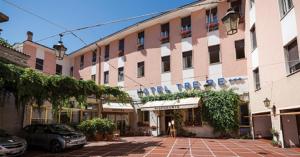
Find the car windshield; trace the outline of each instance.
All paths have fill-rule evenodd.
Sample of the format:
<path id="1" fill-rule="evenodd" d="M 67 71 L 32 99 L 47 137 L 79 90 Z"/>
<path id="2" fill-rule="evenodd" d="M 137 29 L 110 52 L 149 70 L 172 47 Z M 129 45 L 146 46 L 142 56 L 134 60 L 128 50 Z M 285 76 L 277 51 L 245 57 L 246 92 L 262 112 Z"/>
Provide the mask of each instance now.
<path id="1" fill-rule="evenodd" d="M 9 137 L 10 135 L 5 132 L 5 131 L 0 129 L 0 137 Z"/>
<path id="2" fill-rule="evenodd" d="M 57 132 L 71 132 L 75 131 L 72 127 L 65 125 L 51 125 L 51 127 L 50 127 L 52 131 Z"/>

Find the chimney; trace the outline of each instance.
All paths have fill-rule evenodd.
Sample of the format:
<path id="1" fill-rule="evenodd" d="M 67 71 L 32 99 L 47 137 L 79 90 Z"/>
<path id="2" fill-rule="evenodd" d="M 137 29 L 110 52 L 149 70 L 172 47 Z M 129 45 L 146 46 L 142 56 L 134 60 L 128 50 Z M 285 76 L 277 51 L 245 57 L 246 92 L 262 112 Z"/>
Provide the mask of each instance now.
<path id="1" fill-rule="evenodd" d="M 27 31 L 27 39 L 28 41 L 32 41 L 33 37 L 33 33 L 31 31 Z"/>

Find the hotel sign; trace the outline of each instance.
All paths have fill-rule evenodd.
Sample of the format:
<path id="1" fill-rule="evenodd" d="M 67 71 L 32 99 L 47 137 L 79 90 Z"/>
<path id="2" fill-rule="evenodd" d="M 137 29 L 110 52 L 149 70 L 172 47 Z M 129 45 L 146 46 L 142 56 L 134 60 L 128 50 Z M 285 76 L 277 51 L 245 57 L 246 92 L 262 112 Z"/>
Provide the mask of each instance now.
<path id="1" fill-rule="evenodd" d="M 161 106 L 157 106 L 151 107 L 141 108 L 142 111 L 146 111 L 161 110 L 168 110 L 181 109 L 196 108 L 198 107 L 198 104 L 184 104 L 180 105 L 171 105 Z"/>
<path id="2" fill-rule="evenodd" d="M 168 86 L 154 86 L 156 87 L 145 88 L 143 89 L 143 93 L 147 96 L 151 94 L 156 95 L 154 94 L 172 93 L 172 92 Z M 192 83 L 188 82 L 186 82 L 182 84 L 176 84 L 177 89 L 180 93 L 181 92 L 184 90 L 192 90 L 192 89 L 196 90 L 200 90 L 201 85 L 199 81 L 193 81 Z M 206 80 L 206 84 L 203 86 L 214 86 L 217 84 L 220 86 L 222 86 L 226 85 L 226 81 L 227 82 L 225 78 L 218 78 L 216 84 L 213 79 L 210 79 Z M 231 78 L 228 80 L 230 84 L 232 84 L 236 82 L 242 81 L 244 79 L 240 77 L 236 78 Z"/>

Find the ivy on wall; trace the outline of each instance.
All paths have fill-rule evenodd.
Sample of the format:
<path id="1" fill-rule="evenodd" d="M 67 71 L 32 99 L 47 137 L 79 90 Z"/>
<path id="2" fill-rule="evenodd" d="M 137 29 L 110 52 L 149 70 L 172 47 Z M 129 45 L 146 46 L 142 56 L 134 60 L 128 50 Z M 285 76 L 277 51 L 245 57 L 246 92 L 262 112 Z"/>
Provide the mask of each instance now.
<path id="1" fill-rule="evenodd" d="M 145 96 L 141 98 L 142 102 L 145 103 L 151 101 L 171 100 L 175 100 L 183 98 L 195 97 L 199 97 L 201 102 L 202 108 L 201 113 L 204 119 L 213 127 L 215 131 L 220 133 L 223 135 L 228 135 L 234 132 L 238 129 L 239 125 L 239 119 L 238 121 L 239 113 L 239 104 L 240 100 L 238 95 L 232 90 L 226 90 L 216 91 L 208 90 L 204 91 L 196 90 L 185 91 L 176 93 Z"/>
<path id="2" fill-rule="evenodd" d="M 5 47 L 12 48 L 14 47 L 5 40 L 6 39 L 0 38 L 0 45 L 4 46 Z"/>
<path id="3" fill-rule="evenodd" d="M 42 73 L 32 69 L 28 68 L 24 68 L 11 64 L 0 62 L 0 83 L 1 101 L 3 102 L 6 96 L 6 95 L 13 94 L 15 98 L 15 103 L 17 107 L 35 103 L 40 106 L 46 101 L 50 101 L 54 109 L 60 108 L 72 99 L 76 99 L 79 104 L 86 104 L 87 97 L 93 95 L 98 99 L 104 96 L 106 100 L 112 99 L 112 101 L 117 101 L 126 102 L 130 101 L 129 95 L 125 92 L 116 87 L 111 87 L 99 85 L 96 85 L 94 81 L 89 81 L 77 80 L 73 78 L 65 76 L 53 75 L 46 75 Z"/>

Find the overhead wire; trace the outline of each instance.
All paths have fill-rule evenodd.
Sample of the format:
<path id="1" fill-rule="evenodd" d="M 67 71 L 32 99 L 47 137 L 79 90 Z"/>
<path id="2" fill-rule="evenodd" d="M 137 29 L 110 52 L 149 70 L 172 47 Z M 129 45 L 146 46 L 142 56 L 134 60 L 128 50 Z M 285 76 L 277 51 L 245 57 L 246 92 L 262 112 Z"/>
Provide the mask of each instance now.
<path id="1" fill-rule="evenodd" d="M 38 42 L 52 38 L 61 34 L 67 35 L 68 34 L 72 34 L 72 32 L 80 31 L 97 27 L 105 26 L 106 25 L 118 23 L 123 22 L 131 21 L 133 20 L 142 18 L 152 16 L 163 14 L 173 11 L 177 10 L 179 8 L 174 8 L 176 9 L 171 9 L 163 11 L 150 13 L 145 14 L 131 17 L 120 19 L 110 21 L 106 22 L 83 27 L 67 30 L 64 31 L 59 33 L 42 38 L 36 41 L 37 42 Z M 227 0 L 217 0 L 215 1 L 204 3 L 197 4 L 189 6 L 188 7 L 188 8 L 197 7 L 202 5 L 206 5 L 211 4 L 220 3 Z M 6 2 L 8 1 L 6 0 L 2 0 Z M 11 4 L 11 3 L 12 2 L 8 3 Z M 52 21 L 51 23 L 53 23 Z"/>

